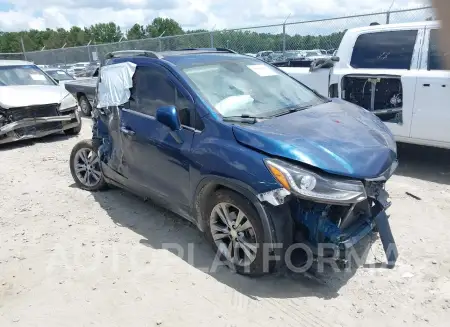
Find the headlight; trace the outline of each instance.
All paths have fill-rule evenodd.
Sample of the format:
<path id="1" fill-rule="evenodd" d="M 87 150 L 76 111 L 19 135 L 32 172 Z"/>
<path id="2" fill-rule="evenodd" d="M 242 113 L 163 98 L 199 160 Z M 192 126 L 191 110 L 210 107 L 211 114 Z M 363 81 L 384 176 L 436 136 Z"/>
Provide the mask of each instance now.
<path id="1" fill-rule="evenodd" d="M 285 188 L 300 197 L 303 198 L 320 202 L 340 203 L 355 203 L 366 199 L 366 193 L 363 183 L 359 181 L 342 179 L 337 177 L 322 176 L 316 173 L 288 163 L 278 159 L 265 159 L 265 163 L 268 168 L 276 180 Z"/>
<path id="2" fill-rule="evenodd" d="M 59 109 L 62 111 L 64 111 L 70 109 L 76 109 L 77 107 L 77 102 L 73 95 L 69 94 L 67 94 L 67 96 L 62 99 Z"/>

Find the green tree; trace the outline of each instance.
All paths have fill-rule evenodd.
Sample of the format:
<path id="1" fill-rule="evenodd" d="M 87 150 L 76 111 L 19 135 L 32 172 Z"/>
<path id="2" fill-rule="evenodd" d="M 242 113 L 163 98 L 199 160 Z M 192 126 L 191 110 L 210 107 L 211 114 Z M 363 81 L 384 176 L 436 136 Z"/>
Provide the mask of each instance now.
<path id="1" fill-rule="evenodd" d="M 113 21 L 108 23 L 99 23 L 94 25 L 89 28 L 89 33 L 93 39 L 94 43 L 108 43 L 117 42 L 121 39 L 123 35 L 121 30 L 119 26 L 117 26 Z"/>
<path id="2" fill-rule="evenodd" d="M 146 32 L 145 34 L 145 30 L 143 26 L 137 23 L 135 24 L 134 24 L 132 28 L 128 30 L 126 36 L 128 40 L 132 40 L 141 39 L 145 38 Z"/>
<path id="3" fill-rule="evenodd" d="M 179 23 L 174 20 L 170 18 L 164 18 L 158 17 L 153 20 L 151 24 L 145 27 L 146 37 L 158 37 L 164 33 L 164 36 L 169 36 L 185 34 Z"/>

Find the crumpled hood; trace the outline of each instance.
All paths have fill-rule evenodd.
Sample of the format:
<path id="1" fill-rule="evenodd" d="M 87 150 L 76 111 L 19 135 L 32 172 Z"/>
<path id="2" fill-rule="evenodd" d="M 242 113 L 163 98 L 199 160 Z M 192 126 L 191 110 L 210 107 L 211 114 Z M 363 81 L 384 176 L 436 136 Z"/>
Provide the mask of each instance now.
<path id="1" fill-rule="evenodd" d="M 21 107 L 35 105 L 40 105 L 56 103 L 61 103 L 62 99 L 68 95 L 68 91 L 59 85 L 26 85 L 24 86 L 20 85 L 18 86 L 0 86 L 0 105 L 3 109 L 7 109 L 15 107 Z"/>
<path id="2" fill-rule="evenodd" d="M 332 102 L 319 105 L 305 110 L 271 119 L 251 125 L 233 125 L 233 132 L 238 142 L 272 155 L 297 161 L 320 169 L 329 173 L 361 179 L 378 177 L 388 169 L 396 159 L 396 146 L 393 135 L 386 126 L 374 115 L 360 107 L 339 99 L 333 99 Z"/>

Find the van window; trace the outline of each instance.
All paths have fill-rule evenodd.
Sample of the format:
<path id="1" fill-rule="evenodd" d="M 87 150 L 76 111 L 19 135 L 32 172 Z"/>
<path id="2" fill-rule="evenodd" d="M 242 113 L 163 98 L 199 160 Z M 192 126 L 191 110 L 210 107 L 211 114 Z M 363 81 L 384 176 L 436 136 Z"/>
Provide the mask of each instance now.
<path id="1" fill-rule="evenodd" d="M 354 68 L 392 69 L 410 69 L 412 57 L 417 36 L 419 30 L 401 30 L 399 31 L 392 31 L 369 33 L 360 35 L 356 40 L 351 59 L 351 66 Z"/>
<path id="2" fill-rule="evenodd" d="M 439 45 L 439 39 L 438 41 L 439 35 L 439 31 L 438 29 L 434 29 L 430 31 L 429 47 L 428 60 L 428 69 L 431 70 L 444 70 L 443 63 L 443 61 L 444 53 L 440 50 Z"/>

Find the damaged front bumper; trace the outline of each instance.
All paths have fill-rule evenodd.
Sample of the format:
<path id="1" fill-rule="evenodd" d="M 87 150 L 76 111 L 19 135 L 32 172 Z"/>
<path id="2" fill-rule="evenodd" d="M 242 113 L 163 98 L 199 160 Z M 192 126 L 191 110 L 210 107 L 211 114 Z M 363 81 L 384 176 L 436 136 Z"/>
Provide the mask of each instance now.
<path id="1" fill-rule="evenodd" d="M 259 201 L 267 203 L 273 208 L 287 207 L 294 225 L 294 232 L 293 243 L 302 243 L 308 246 L 314 256 L 338 261 L 344 265 L 357 254 L 352 252 L 362 240 L 376 231 L 378 231 L 387 258 L 387 267 L 393 267 L 397 261 L 398 253 L 386 212 L 390 205 L 388 201 L 388 194 L 384 189 L 384 183 L 376 183 L 376 191 L 370 191 L 367 199 L 358 203 L 342 205 L 319 203 L 301 199 L 295 196 L 285 189 L 279 189 L 258 195 Z"/>
<path id="2" fill-rule="evenodd" d="M 81 119 L 78 110 L 76 110 L 71 113 L 63 113 L 59 116 L 42 117 L 30 118 L 26 118 L 6 124 L 0 127 L 0 144 L 12 142 L 27 139 L 42 137 L 76 127 L 81 123 Z"/>

